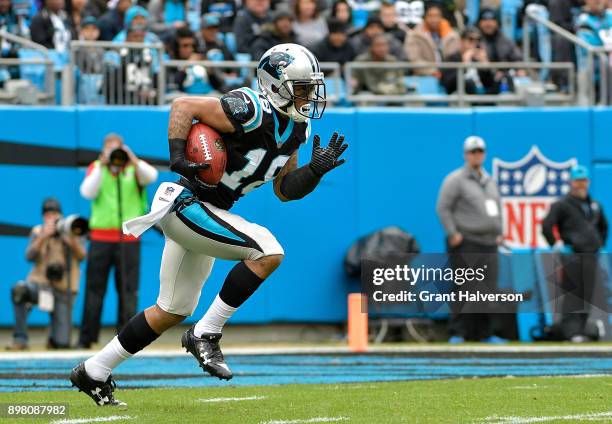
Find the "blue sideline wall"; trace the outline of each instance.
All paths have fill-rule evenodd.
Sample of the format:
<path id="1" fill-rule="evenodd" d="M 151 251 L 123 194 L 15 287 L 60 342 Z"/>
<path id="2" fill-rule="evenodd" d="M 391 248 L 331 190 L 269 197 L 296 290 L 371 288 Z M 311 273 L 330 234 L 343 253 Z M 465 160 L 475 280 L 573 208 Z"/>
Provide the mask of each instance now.
<path id="1" fill-rule="evenodd" d="M 287 257 L 280 268 L 233 318 L 233 323 L 261 323 L 277 321 L 342 322 L 346 314 L 346 292 L 356 286 L 343 277 L 342 260 L 346 249 L 357 237 L 387 225 L 399 225 L 414 234 L 425 252 L 443 252 L 443 234 L 435 213 L 435 203 L 439 187 L 445 175 L 462 164 L 462 141 L 469 134 L 483 135 L 489 146 L 486 168 L 490 169 L 493 156 L 512 162 L 522 158 L 534 144 L 550 159 L 561 162 L 573 156 L 590 167 L 593 173 L 593 194 L 612 212 L 612 109 L 490 109 L 456 110 L 362 108 L 328 110 L 323 120 L 314 122 L 313 128 L 325 141 L 335 129 L 344 132 L 350 145 L 345 165 L 325 178 L 315 192 L 300 202 L 281 203 L 274 196 L 270 185 L 253 192 L 240 201 L 233 211 L 270 229 L 284 246 Z M 167 157 L 166 137 L 168 109 L 126 108 L 2 108 L 0 112 L 0 141 L 72 149 L 99 149 L 104 135 L 112 131 L 123 135 L 128 145 L 139 155 L 162 159 Z M 0 224 L 32 226 L 40 222 L 40 205 L 44 197 L 54 195 L 61 200 L 65 212 L 89 215 L 89 203 L 79 196 L 78 188 L 85 172 L 85 168 L 11 165 L 5 156 L 0 161 L 0 179 L 3 183 Z M 0 236 L 0 250 L 3 271 L 0 280 L 0 325 L 12 325 L 13 317 L 9 294 L 12 283 L 27 276 L 29 266 L 24 257 L 27 237 Z M 158 289 L 158 271 L 164 239 L 152 230 L 143 236 L 139 309 L 155 302 Z M 196 315 L 200 316 L 219 289 L 231 263 L 219 260 L 204 289 Z M 117 303 L 112 277 L 103 310 L 103 323 L 110 326 L 115 322 Z M 85 279 L 81 278 L 82 289 L 75 306 L 74 321 L 80 323 Z M 48 315 L 34 310 L 29 321 L 33 324 L 47 324 Z M 306 162 L 310 156 L 311 143 L 301 149 L 300 162 Z M 171 181 L 175 177 L 170 172 L 161 172 L 159 181 Z"/>

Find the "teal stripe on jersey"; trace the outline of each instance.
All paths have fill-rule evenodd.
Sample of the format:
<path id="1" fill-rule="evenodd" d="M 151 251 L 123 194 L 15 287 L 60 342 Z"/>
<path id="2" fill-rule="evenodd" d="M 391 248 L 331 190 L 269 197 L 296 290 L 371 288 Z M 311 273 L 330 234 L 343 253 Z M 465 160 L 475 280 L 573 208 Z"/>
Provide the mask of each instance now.
<path id="1" fill-rule="evenodd" d="M 241 91 L 251 98 L 255 109 L 255 114 L 254 118 L 245 123 L 243 126 L 245 133 L 253 130 L 260 126 L 262 119 L 262 113 L 261 106 L 259 103 L 259 96 L 251 89 L 247 87 L 244 87 L 239 89 Z"/>

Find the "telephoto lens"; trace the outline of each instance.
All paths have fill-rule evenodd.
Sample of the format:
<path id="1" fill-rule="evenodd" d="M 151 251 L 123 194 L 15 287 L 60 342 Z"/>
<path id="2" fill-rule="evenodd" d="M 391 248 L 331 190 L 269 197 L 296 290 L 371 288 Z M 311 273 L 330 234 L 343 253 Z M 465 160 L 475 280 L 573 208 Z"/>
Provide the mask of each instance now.
<path id="1" fill-rule="evenodd" d="M 113 150 L 110 155 L 110 164 L 114 166 L 121 167 L 123 167 L 128 161 L 128 156 L 126 151 L 120 148 L 116 148 L 118 149 Z"/>

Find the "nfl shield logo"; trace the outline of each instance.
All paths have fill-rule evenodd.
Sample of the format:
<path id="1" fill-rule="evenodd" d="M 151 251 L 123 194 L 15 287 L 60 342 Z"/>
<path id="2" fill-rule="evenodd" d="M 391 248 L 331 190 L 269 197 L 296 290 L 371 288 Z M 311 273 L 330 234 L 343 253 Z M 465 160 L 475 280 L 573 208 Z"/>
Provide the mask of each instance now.
<path id="1" fill-rule="evenodd" d="M 493 177 L 498 186 L 502 200 L 503 233 L 505 242 L 515 248 L 525 248 L 546 247 L 547 243 L 541 234 L 541 222 L 546 215 L 551 204 L 560 196 L 567 194 L 570 188 L 570 168 L 578 163 L 575 158 L 561 163 L 551 161 L 541 153 L 537 146 L 533 146 L 526 156 L 515 162 L 506 162 L 498 158 L 493 158 Z"/>

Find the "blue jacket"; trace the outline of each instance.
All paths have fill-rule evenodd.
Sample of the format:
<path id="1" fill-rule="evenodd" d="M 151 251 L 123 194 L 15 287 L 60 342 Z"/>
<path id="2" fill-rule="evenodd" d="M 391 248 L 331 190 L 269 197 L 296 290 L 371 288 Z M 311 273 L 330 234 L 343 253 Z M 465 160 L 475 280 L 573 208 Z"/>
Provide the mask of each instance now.
<path id="1" fill-rule="evenodd" d="M 583 13 L 578 16 L 576 26 L 577 30 L 576 31 L 577 36 L 589 44 L 596 47 L 603 46 L 603 42 L 598 33 L 602 30 L 608 30 L 612 29 L 612 10 L 606 10 L 602 16 L 597 16 L 587 13 Z M 578 47 L 577 52 L 578 65 L 579 69 L 584 69 L 586 63 L 587 53 L 585 49 Z"/>

